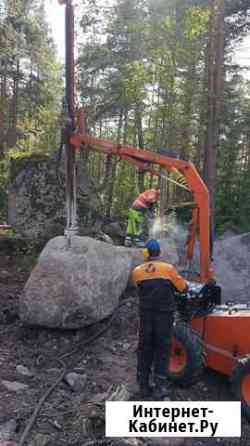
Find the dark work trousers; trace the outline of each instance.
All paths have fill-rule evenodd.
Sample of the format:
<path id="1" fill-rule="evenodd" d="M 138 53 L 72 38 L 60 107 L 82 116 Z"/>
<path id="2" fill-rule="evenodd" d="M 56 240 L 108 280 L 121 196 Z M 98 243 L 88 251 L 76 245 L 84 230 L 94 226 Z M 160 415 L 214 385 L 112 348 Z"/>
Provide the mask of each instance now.
<path id="1" fill-rule="evenodd" d="M 137 379 L 140 384 L 147 383 L 153 366 L 154 374 L 166 378 L 171 351 L 171 343 L 173 331 L 174 312 L 162 311 L 158 311 L 150 309 L 140 308 L 139 335 L 139 339 L 137 363 Z"/>

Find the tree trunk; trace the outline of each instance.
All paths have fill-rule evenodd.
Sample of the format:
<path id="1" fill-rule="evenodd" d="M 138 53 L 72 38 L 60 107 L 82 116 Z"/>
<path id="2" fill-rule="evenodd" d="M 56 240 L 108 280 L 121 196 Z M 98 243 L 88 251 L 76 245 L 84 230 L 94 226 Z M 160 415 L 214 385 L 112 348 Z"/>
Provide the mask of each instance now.
<path id="1" fill-rule="evenodd" d="M 201 93 L 199 103 L 199 119 L 198 136 L 197 143 L 195 149 L 194 163 L 202 172 L 203 160 L 204 162 L 205 144 L 206 133 L 207 115 L 207 106 L 208 108 L 207 99 L 207 94 L 208 84 L 207 80 L 208 76 L 208 44 L 205 50 L 205 58 L 204 69 L 202 79 Z"/>
<path id="2" fill-rule="evenodd" d="M 183 105 L 184 113 L 183 125 L 182 136 L 180 156 L 184 160 L 189 160 L 191 156 L 191 150 L 192 146 L 191 139 L 191 127 L 192 111 L 192 107 L 194 95 L 195 86 L 196 72 L 195 65 L 193 60 L 191 60 L 188 65 L 188 71 L 186 77 L 184 89 L 185 94 L 184 95 L 184 107 Z"/>
<path id="3" fill-rule="evenodd" d="M 117 158 L 114 159 L 111 155 L 108 155 L 107 158 L 106 168 L 106 172 L 105 176 L 107 181 L 107 185 L 106 206 L 106 217 L 110 217 L 111 215 L 112 203 L 113 199 L 114 185 L 116 173 L 117 162 Z M 121 134 L 123 119 L 123 112 L 121 111 L 120 113 L 118 126 L 117 133 L 117 141 L 116 141 L 119 145 L 121 138 Z"/>
<path id="4" fill-rule="evenodd" d="M 19 72 L 20 68 L 19 59 L 16 64 L 16 72 L 13 81 L 13 91 L 12 110 L 12 127 L 14 132 L 16 132 L 17 124 L 18 103 L 19 83 Z"/>
<path id="5" fill-rule="evenodd" d="M 3 155 L 4 153 L 6 138 L 5 117 L 5 112 L 7 95 L 6 90 L 7 90 L 6 86 L 7 80 L 7 63 L 5 58 L 4 57 L 1 63 L 1 87 L 0 108 L 0 155 Z"/>
<path id="6" fill-rule="evenodd" d="M 209 33 L 208 56 L 208 110 L 204 157 L 204 167 L 203 169 L 204 179 L 208 187 L 210 194 L 211 222 L 213 228 L 215 205 L 216 170 L 217 147 L 219 142 L 219 134 L 223 100 L 224 78 L 224 24 L 225 0 L 210 0 L 210 26 Z"/>
<path id="7" fill-rule="evenodd" d="M 142 116 L 141 112 L 140 107 L 139 105 L 136 106 L 135 115 L 135 121 L 138 139 L 138 142 L 139 148 L 143 149 L 144 147 L 144 141 L 142 125 Z M 144 190 L 144 176 L 145 176 L 143 171 L 139 171 L 138 174 L 138 188 L 140 193 L 142 193 Z"/>

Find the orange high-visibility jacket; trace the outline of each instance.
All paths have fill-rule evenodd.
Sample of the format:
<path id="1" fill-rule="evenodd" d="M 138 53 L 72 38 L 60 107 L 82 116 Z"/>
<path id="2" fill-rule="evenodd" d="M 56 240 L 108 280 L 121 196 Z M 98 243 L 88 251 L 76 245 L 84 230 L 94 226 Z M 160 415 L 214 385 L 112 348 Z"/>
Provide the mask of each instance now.
<path id="1" fill-rule="evenodd" d="M 132 280 L 138 290 L 140 308 L 143 308 L 152 311 L 174 312 L 176 309 L 175 295 L 174 291 L 183 292 L 187 287 L 187 283 L 184 278 L 181 277 L 172 265 L 158 259 L 154 260 L 151 260 L 135 268 L 132 273 Z"/>
<path id="2" fill-rule="evenodd" d="M 156 203 L 159 199 L 160 195 L 160 191 L 159 190 L 151 189 L 149 190 L 147 190 L 139 195 L 135 200 L 132 205 L 132 208 L 135 209 L 143 208 L 147 208 L 152 204 Z"/>
<path id="3" fill-rule="evenodd" d="M 157 280 L 166 280 L 172 283 L 176 290 L 180 292 L 184 291 L 185 288 L 187 288 L 187 283 L 185 279 L 181 276 L 178 273 L 174 266 L 163 261 L 159 260 L 153 260 L 142 264 L 136 267 L 132 272 L 132 277 L 133 283 L 137 286 L 141 284 L 149 281 L 153 281 L 157 283 Z"/>

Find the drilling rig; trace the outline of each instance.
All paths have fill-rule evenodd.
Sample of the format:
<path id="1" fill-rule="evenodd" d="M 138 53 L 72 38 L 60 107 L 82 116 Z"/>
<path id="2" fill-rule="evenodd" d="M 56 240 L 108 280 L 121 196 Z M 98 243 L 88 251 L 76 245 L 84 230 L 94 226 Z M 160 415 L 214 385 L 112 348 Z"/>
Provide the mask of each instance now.
<path id="1" fill-rule="evenodd" d="M 76 152 L 84 150 L 94 150 L 106 155 L 119 157 L 131 164 L 141 172 L 148 172 L 152 175 L 159 177 L 166 171 L 178 172 L 181 177 L 185 179 L 185 183 L 192 197 L 192 218 L 186 243 L 186 262 L 191 264 L 194 254 L 195 242 L 198 238 L 200 254 L 200 269 L 196 276 L 196 283 L 190 282 L 189 291 L 181 299 L 178 304 L 178 315 L 172 346 L 172 352 L 169 369 L 165 371 L 174 382 L 189 385 L 199 378 L 204 366 L 208 367 L 230 377 L 232 389 L 235 398 L 241 400 L 244 412 L 250 419 L 250 304 L 240 305 L 232 303 L 221 305 L 221 289 L 215 282 L 212 264 L 210 230 L 210 216 L 209 193 L 207 188 L 195 167 L 191 162 L 168 157 L 150 150 L 146 150 L 126 144 L 118 144 L 108 140 L 98 138 L 86 132 L 86 117 L 84 109 L 76 110 L 75 105 L 74 46 L 74 9 L 71 0 L 59 0 L 59 3 L 65 6 L 65 66 L 64 143 L 66 158 L 66 198 L 67 220 L 65 232 L 70 244 L 70 237 L 78 232 L 76 200 L 77 193 L 76 170 Z"/>

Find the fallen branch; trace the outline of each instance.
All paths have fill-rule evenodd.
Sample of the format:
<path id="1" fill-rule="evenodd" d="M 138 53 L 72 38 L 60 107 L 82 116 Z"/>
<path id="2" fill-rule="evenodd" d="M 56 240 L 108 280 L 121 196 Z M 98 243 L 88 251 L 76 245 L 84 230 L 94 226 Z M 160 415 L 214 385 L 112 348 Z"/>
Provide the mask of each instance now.
<path id="1" fill-rule="evenodd" d="M 46 392 L 40 399 L 26 427 L 23 433 L 19 442 L 18 446 L 22 446 L 24 445 L 31 430 L 36 420 L 43 405 L 48 398 L 56 388 L 62 381 L 67 371 L 67 368 L 63 361 L 63 359 L 67 358 L 78 352 L 80 347 L 86 346 L 93 342 L 110 328 L 111 325 L 121 307 L 129 302 L 135 302 L 134 298 L 126 299 L 120 303 L 118 307 L 114 312 L 110 318 L 107 324 L 96 333 L 92 336 L 84 341 L 80 342 L 77 349 L 69 351 L 55 360 L 59 361 L 62 366 L 63 370 L 57 380 L 50 386 Z M 82 357 L 77 359 L 77 363 L 81 361 Z M 72 369 L 72 362 L 71 367 Z"/>
<path id="2" fill-rule="evenodd" d="M 23 446 L 33 426 L 42 407 L 45 402 L 50 395 L 64 378 L 66 371 L 66 367 L 62 360 L 58 361 L 60 362 L 63 368 L 63 371 L 58 378 L 48 389 L 45 393 L 40 399 L 28 423 L 21 437 L 19 444 L 19 446 Z"/>

